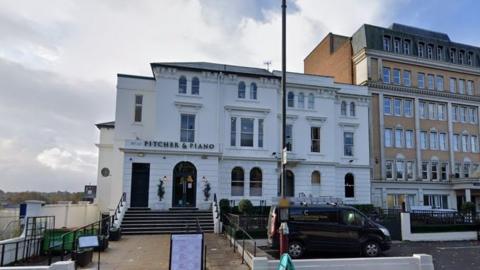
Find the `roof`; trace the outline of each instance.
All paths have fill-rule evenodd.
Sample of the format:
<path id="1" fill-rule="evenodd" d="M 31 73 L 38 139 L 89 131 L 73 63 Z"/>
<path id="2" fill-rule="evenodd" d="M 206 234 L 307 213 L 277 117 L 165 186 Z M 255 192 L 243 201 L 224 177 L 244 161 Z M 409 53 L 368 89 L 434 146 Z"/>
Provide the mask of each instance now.
<path id="1" fill-rule="evenodd" d="M 448 35 L 444 33 L 419 28 L 405 25 L 396 23 L 394 23 L 388 28 L 395 31 L 426 37 L 436 39 L 447 41 L 451 41 Z"/>
<path id="2" fill-rule="evenodd" d="M 96 125 L 98 129 L 105 128 L 114 128 L 115 126 L 115 122 L 113 121 L 108 122 L 100 123 L 96 124 Z"/>
<path id="3" fill-rule="evenodd" d="M 151 80 L 155 80 L 155 78 L 154 77 L 144 76 L 136 75 L 124 74 L 118 73 L 117 76 L 120 77 L 130 78 L 141 79 Z"/>
<path id="4" fill-rule="evenodd" d="M 152 68 L 158 66 L 170 67 L 182 69 L 193 70 L 205 70 L 209 71 L 239 74 L 250 76 L 261 77 L 265 77 L 280 78 L 271 72 L 265 69 L 259 68 L 248 67 L 231 65 L 215 63 L 207 62 L 158 62 L 156 63 L 151 63 Z"/>

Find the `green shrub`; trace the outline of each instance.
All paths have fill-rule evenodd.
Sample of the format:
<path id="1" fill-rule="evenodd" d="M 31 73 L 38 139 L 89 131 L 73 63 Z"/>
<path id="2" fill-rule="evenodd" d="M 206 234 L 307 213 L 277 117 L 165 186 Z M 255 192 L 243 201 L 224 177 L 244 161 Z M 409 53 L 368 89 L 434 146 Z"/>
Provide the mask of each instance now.
<path id="1" fill-rule="evenodd" d="M 221 199 L 219 202 L 220 213 L 223 215 L 229 213 L 231 211 L 230 206 L 230 201 L 227 199 Z"/>
<path id="2" fill-rule="evenodd" d="M 241 199 L 238 206 L 238 210 L 243 214 L 246 215 L 251 213 L 253 208 L 253 205 L 250 200 L 246 199 Z"/>
<path id="3" fill-rule="evenodd" d="M 475 204 L 471 202 L 464 202 L 461 206 L 461 211 L 464 213 L 473 213 L 475 210 Z"/>

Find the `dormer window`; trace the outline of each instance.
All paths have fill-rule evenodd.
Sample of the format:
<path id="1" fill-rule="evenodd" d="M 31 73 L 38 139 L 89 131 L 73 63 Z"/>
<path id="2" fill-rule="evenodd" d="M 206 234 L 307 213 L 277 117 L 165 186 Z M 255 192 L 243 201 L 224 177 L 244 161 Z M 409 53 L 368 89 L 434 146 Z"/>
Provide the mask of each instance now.
<path id="1" fill-rule="evenodd" d="M 409 55 L 410 55 L 410 40 L 406 39 L 405 41 L 404 39 L 403 46 L 403 50 L 404 54 Z"/>
<path id="2" fill-rule="evenodd" d="M 458 56 L 458 63 L 462 65 L 464 64 L 464 58 L 465 52 L 463 51 L 459 51 Z"/>
<path id="3" fill-rule="evenodd" d="M 467 55 L 467 65 L 473 65 L 473 53 L 469 52 Z"/>
<path id="4" fill-rule="evenodd" d="M 433 59 L 433 45 L 429 44 L 427 47 L 427 58 L 429 59 Z"/>
<path id="5" fill-rule="evenodd" d="M 390 44 L 391 40 L 389 36 L 384 36 L 383 39 L 383 50 L 386 51 L 390 51 Z"/>
<path id="6" fill-rule="evenodd" d="M 437 46 L 437 60 L 442 61 L 444 60 L 443 53 L 443 47 L 441 46 Z"/>
<path id="7" fill-rule="evenodd" d="M 425 53 L 425 47 L 424 43 L 420 42 L 419 44 L 418 42 L 418 57 L 424 57 Z"/>
<path id="8" fill-rule="evenodd" d="M 395 38 L 394 41 L 393 45 L 394 53 L 400 53 L 400 48 L 401 42 L 399 38 Z"/>
<path id="9" fill-rule="evenodd" d="M 456 50 L 452 48 L 451 48 L 449 52 L 449 60 L 451 63 L 455 63 L 455 58 Z"/>

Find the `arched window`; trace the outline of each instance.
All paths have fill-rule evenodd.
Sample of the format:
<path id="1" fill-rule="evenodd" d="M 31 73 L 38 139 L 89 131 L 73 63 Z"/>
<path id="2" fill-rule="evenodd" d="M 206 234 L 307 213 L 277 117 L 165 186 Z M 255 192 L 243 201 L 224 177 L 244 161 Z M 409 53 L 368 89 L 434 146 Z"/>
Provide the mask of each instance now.
<path id="1" fill-rule="evenodd" d="M 311 177 L 311 184 L 314 185 L 320 185 L 321 179 L 321 175 L 319 171 L 313 171 Z"/>
<path id="2" fill-rule="evenodd" d="M 238 98 L 244 99 L 246 94 L 246 87 L 244 82 L 242 80 L 238 85 Z"/>
<path id="3" fill-rule="evenodd" d="M 342 101 L 341 106 L 341 114 L 342 116 L 346 116 L 347 114 L 347 103 L 344 101 Z"/>
<path id="4" fill-rule="evenodd" d="M 252 168 L 250 172 L 250 196 L 262 196 L 262 171 L 257 167 L 253 168 Z"/>
<path id="5" fill-rule="evenodd" d="M 185 76 L 181 76 L 179 80 L 179 93 L 184 94 L 188 93 L 187 92 L 187 80 Z"/>
<path id="6" fill-rule="evenodd" d="M 304 104 L 305 102 L 304 103 L 305 96 L 304 98 L 304 93 L 299 93 L 298 98 L 298 107 L 303 109 L 304 108 Z"/>
<path id="7" fill-rule="evenodd" d="M 355 197 L 354 181 L 354 177 L 352 173 L 347 173 L 345 176 L 345 198 L 351 198 Z"/>
<path id="8" fill-rule="evenodd" d="M 315 104 L 314 94 L 312 93 L 310 93 L 308 97 L 308 109 L 314 109 L 314 102 Z"/>
<path id="9" fill-rule="evenodd" d="M 236 167 L 232 170 L 231 175 L 231 195 L 234 196 L 243 196 L 244 194 L 244 170 L 240 167 Z"/>
<path id="10" fill-rule="evenodd" d="M 257 98 L 257 87 L 256 83 L 251 83 L 250 88 L 250 99 L 256 100 Z"/>
<path id="11" fill-rule="evenodd" d="M 356 109 L 355 104 L 356 103 L 352 102 L 350 104 L 350 116 L 354 117 L 356 114 Z"/>
<path id="12" fill-rule="evenodd" d="M 290 107 L 294 107 L 294 93 L 292 92 L 288 92 L 287 99 L 287 106 Z"/>
<path id="13" fill-rule="evenodd" d="M 199 95 L 199 91 L 200 85 L 199 79 L 196 77 L 195 76 L 192 80 L 192 82 L 191 91 L 192 95 Z"/>

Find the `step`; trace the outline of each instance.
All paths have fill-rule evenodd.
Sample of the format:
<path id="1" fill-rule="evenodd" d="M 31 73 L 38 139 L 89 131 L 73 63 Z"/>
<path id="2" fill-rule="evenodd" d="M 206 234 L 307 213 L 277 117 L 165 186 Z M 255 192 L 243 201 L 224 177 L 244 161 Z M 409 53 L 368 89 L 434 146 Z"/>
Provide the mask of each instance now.
<path id="1" fill-rule="evenodd" d="M 143 231 L 141 232 L 156 231 L 194 231 L 198 228 L 196 227 L 190 227 L 163 227 L 159 228 L 153 227 L 144 227 L 126 228 L 122 228 L 122 233 L 126 232 Z M 205 225 L 205 227 L 201 227 L 202 230 L 213 230 L 213 226 L 206 227 Z"/>
<path id="2" fill-rule="evenodd" d="M 213 220 L 166 220 L 140 220 L 134 219 L 136 220 L 125 220 L 121 223 L 124 224 L 144 223 L 153 224 L 175 224 L 182 223 L 180 224 L 190 223 L 194 223 L 196 224 L 197 222 L 201 224 L 212 224 L 214 223 Z"/>
<path id="3" fill-rule="evenodd" d="M 213 214 L 211 213 L 170 213 L 166 214 L 162 213 L 125 213 L 125 217 L 140 217 L 145 216 L 164 217 L 213 217 Z"/>
<path id="4" fill-rule="evenodd" d="M 186 233 L 191 232 L 189 233 L 194 233 L 195 231 L 156 231 L 150 231 L 146 232 L 138 231 L 134 231 L 130 232 L 122 232 L 122 234 L 129 235 L 146 235 L 163 234 L 182 233 Z M 202 230 L 203 233 L 212 233 L 214 232 L 213 228 L 212 230 Z"/>

